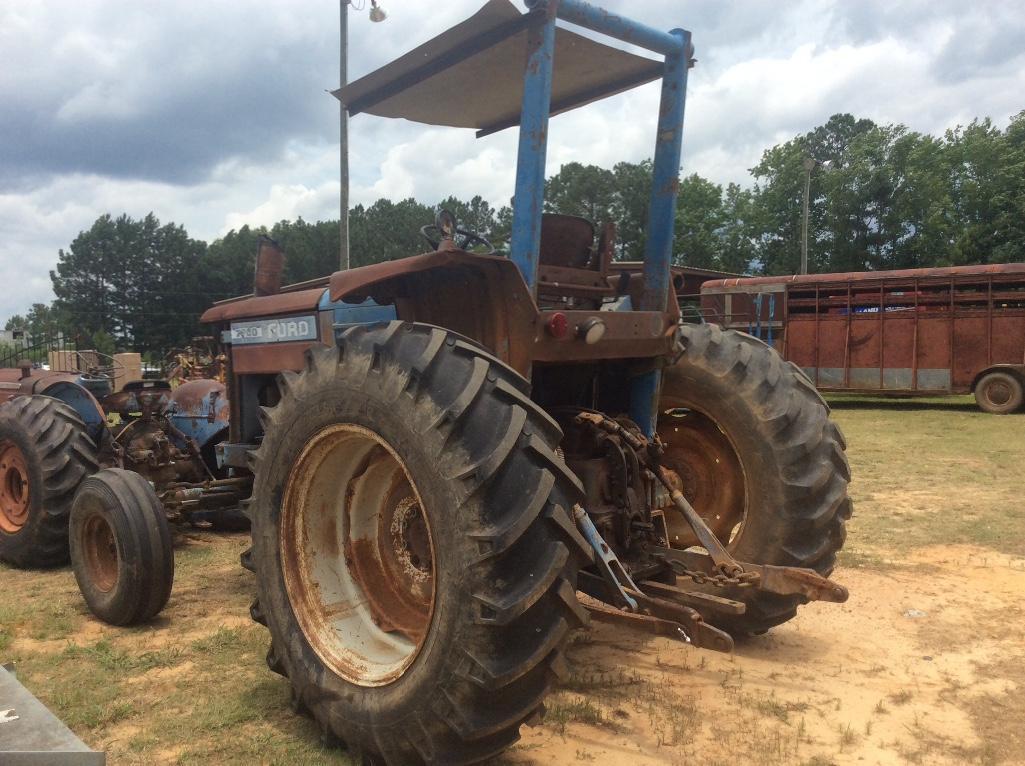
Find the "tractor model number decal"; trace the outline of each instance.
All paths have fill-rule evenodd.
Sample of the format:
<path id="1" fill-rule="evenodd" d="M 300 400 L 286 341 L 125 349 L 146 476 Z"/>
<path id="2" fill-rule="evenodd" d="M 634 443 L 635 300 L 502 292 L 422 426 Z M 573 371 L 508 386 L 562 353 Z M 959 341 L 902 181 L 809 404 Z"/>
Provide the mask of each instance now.
<path id="1" fill-rule="evenodd" d="M 278 319 L 269 319 L 232 323 L 230 333 L 231 344 L 258 344 L 313 340 L 317 340 L 317 328 L 316 317 L 311 315 Z"/>

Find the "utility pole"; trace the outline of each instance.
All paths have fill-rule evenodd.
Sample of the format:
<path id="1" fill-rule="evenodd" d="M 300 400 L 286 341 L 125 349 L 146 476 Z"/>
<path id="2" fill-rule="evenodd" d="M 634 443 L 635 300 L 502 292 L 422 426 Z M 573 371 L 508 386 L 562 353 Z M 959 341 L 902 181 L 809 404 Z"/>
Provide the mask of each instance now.
<path id="1" fill-rule="evenodd" d="M 340 264 L 341 270 L 349 270 L 349 184 L 348 145 L 348 113 L 344 103 L 339 102 L 340 110 Z M 347 21 L 349 0 L 340 0 L 340 64 L 339 69 L 340 87 L 344 87 L 348 82 L 347 70 L 348 50 L 348 38 Z"/>
<path id="2" fill-rule="evenodd" d="M 802 234 L 801 241 L 801 253 L 800 274 L 808 274 L 808 227 L 809 211 L 810 181 L 811 173 L 818 163 L 814 158 L 806 157 L 803 161 L 803 167 L 805 171 L 805 180 L 803 200 Z"/>
<path id="3" fill-rule="evenodd" d="M 339 102 L 340 109 L 340 270 L 347 270 L 350 266 L 349 233 L 349 161 L 348 116 L 347 109 L 344 103 Z M 348 8 L 353 0 L 340 0 L 340 59 L 339 72 L 340 88 L 348 84 Z M 375 0 L 370 0 L 369 19 L 377 24 L 386 18 L 386 13 L 380 8 Z M 357 10 L 361 10 L 364 6 L 360 5 Z"/>

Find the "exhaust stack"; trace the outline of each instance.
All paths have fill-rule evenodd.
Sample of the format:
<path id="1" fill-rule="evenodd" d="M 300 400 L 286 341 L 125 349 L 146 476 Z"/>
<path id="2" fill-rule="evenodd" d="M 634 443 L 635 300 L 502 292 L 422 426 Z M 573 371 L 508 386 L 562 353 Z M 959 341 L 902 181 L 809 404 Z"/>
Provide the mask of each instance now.
<path id="1" fill-rule="evenodd" d="M 266 236 L 261 235 L 258 241 L 258 250 L 256 260 L 254 278 L 254 295 L 259 297 L 273 295 L 279 293 L 282 285 L 282 275 L 286 256 L 276 241 Z"/>

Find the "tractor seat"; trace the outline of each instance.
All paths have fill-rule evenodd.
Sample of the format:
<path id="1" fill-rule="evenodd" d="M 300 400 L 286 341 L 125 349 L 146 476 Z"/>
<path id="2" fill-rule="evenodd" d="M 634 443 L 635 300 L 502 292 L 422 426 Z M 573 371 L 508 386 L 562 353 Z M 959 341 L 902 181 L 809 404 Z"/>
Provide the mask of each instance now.
<path id="1" fill-rule="evenodd" d="M 610 223 L 603 224 L 597 248 L 594 244 L 595 228 L 591 222 L 581 217 L 561 214 L 544 214 L 542 218 L 539 261 L 538 294 L 547 298 L 565 297 L 579 299 L 592 299 L 599 304 L 603 298 L 615 296 L 615 291 L 607 279 L 609 265 L 612 259 L 615 239 L 615 225 Z"/>

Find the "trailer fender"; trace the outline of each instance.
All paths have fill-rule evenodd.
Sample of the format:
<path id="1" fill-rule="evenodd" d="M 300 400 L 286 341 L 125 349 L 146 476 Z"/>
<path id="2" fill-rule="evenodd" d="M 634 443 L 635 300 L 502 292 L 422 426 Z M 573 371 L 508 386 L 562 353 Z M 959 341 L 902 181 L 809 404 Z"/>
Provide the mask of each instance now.
<path id="1" fill-rule="evenodd" d="M 1009 364 L 996 364 L 985 368 L 978 372 L 972 381 L 971 387 L 971 391 L 974 392 L 980 380 L 985 376 L 990 373 L 998 371 L 1009 373 L 1017 377 L 1024 387 L 1025 385 L 1025 364 L 1021 365 Z"/>

